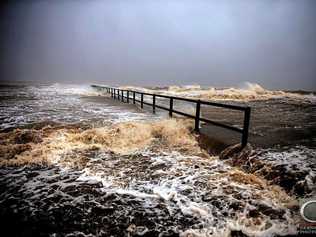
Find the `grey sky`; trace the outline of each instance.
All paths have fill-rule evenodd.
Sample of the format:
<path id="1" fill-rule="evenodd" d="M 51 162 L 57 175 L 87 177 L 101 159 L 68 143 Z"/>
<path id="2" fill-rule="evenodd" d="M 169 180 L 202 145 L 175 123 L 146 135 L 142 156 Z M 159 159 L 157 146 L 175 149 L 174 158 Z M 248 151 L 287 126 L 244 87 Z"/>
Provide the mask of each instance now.
<path id="1" fill-rule="evenodd" d="M 147 85 L 196 84 L 215 86 L 237 86 L 246 81 L 257 83 L 269 88 L 305 89 L 316 90 L 316 0 L 220 0 L 216 1 L 182 0 L 176 1 L 144 0 L 126 1 L 114 0 L 56 1 L 18 1 L 1 6 L 0 36 L 0 53 L 0 80 L 21 80 L 83 82 L 99 82 L 111 84 Z"/>

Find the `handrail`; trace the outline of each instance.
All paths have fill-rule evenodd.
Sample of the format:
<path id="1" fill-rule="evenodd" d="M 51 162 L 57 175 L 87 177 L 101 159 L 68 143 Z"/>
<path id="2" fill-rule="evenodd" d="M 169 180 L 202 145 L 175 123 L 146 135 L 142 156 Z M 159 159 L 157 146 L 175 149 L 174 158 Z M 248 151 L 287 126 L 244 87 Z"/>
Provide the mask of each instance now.
<path id="1" fill-rule="evenodd" d="M 191 118 L 195 120 L 195 131 L 199 132 L 200 121 L 214 125 L 220 127 L 234 131 L 242 134 L 241 141 L 242 149 L 246 146 L 248 141 L 250 120 L 251 108 L 247 106 L 241 106 L 228 104 L 224 104 L 216 102 L 206 101 L 195 99 L 171 96 L 160 94 L 156 94 L 139 91 L 131 90 L 127 90 L 111 87 L 92 85 L 92 87 L 102 88 L 106 89 L 107 93 L 110 93 L 112 98 L 121 100 L 123 103 L 125 98 L 127 103 L 130 101 L 132 101 L 134 105 L 136 102 L 140 103 L 142 109 L 144 105 L 152 106 L 153 114 L 157 108 L 169 111 L 169 116 L 172 116 L 173 113 L 177 114 Z M 201 117 L 200 109 L 201 105 L 205 105 L 212 106 L 229 109 L 236 110 L 244 112 L 243 128 L 232 126 Z M 186 101 L 187 102 L 196 103 L 196 111 L 195 115 L 190 114 L 180 111 L 173 109 L 173 104 L 174 100 Z M 156 98 L 165 98 L 170 99 L 169 108 L 162 106 L 156 104 Z M 152 103 L 144 101 L 144 95 L 152 96 Z M 142 95 L 140 99 L 136 99 L 136 94 Z M 132 97 L 128 96 L 132 93 Z M 126 95 L 123 93 L 126 92 Z"/>

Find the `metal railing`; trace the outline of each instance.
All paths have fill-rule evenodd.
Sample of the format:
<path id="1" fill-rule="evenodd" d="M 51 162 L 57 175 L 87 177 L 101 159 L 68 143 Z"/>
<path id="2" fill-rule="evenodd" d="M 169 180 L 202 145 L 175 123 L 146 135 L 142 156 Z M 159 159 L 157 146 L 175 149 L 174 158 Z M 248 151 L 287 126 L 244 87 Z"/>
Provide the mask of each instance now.
<path id="1" fill-rule="evenodd" d="M 124 90 L 117 88 L 101 86 L 93 85 L 91 86 L 94 87 L 106 89 L 106 92 L 111 94 L 112 98 L 120 100 L 124 102 L 130 103 L 131 100 L 133 104 L 140 103 L 141 109 L 145 105 L 152 106 L 153 113 L 155 113 L 157 108 L 168 111 L 171 118 L 173 113 L 177 114 L 191 118 L 195 120 L 195 131 L 199 133 L 200 125 L 200 121 L 210 124 L 230 130 L 237 132 L 241 134 L 241 143 L 243 148 L 247 145 L 248 139 L 250 119 L 251 108 L 247 106 L 243 106 L 233 105 L 207 101 L 203 101 L 198 99 L 194 99 L 179 97 L 157 94 L 148 93 L 139 91 L 129 90 Z M 241 128 L 234 126 L 232 126 L 201 117 L 201 105 L 205 105 L 223 108 L 240 111 L 244 112 L 243 121 L 243 127 Z M 195 115 L 190 114 L 180 111 L 174 109 L 173 106 L 175 100 L 190 102 L 196 104 Z M 162 98 L 169 99 L 169 108 L 156 104 L 156 98 Z M 152 97 L 152 103 L 144 101 L 144 96 L 146 95 Z M 140 95 L 140 100 L 136 98 L 136 95 Z M 129 96 L 132 95 L 132 97 Z"/>

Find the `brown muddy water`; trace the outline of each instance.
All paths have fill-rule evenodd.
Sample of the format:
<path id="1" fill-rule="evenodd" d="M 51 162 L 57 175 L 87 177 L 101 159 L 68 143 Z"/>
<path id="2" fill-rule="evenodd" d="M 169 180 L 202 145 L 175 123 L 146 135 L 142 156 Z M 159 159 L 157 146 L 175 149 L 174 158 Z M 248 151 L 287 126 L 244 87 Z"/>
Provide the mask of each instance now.
<path id="1" fill-rule="evenodd" d="M 95 91 L 88 86 L 54 84 L 37 86 L 25 85 L 4 85 L 0 87 L 0 218 L 2 236 L 202 236 L 280 236 L 297 234 L 297 224 L 300 220 L 298 203 L 301 198 L 315 198 L 315 101 L 313 95 L 303 95 L 280 92 L 263 91 L 256 86 L 248 89 L 210 89 L 173 87 L 168 89 L 155 89 L 155 92 L 217 100 L 227 103 L 247 104 L 253 108 L 250 140 L 252 144 L 241 154 L 232 154 L 233 147 L 219 155 L 215 146 L 206 146 L 206 141 L 199 135 L 194 133 L 192 121 L 181 118 L 168 119 L 166 112 L 159 112 L 155 115 L 148 111 L 110 99 L 101 91 Z M 203 116 L 235 125 L 239 124 L 240 115 L 202 107 Z M 202 126 L 209 137 L 223 136 L 223 132 Z M 193 106 L 179 103 L 175 105 L 178 110 L 194 111 Z M 168 102 L 158 101 L 163 104 Z"/>

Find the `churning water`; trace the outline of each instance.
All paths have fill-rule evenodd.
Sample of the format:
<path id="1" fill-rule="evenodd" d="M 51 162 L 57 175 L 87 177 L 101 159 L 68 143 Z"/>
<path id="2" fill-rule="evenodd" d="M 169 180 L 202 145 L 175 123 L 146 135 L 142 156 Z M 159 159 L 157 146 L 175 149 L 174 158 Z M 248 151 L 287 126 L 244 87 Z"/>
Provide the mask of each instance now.
<path id="1" fill-rule="evenodd" d="M 137 88 L 160 93 L 223 101 L 228 103 L 247 104 L 253 108 L 250 140 L 254 148 L 248 147 L 245 152 L 228 158 L 223 155 L 212 155 L 201 147 L 199 135 L 193 133 L 193 122 L 180 118 L 169 119 L 163 111 L 154 115 L 148 110 L 141 110 L 134 106 L 114 101 L 103 92 L 94 90 L 90 86 L 53 84 L 37 86 L 25 85 L 0 86 L 0 174 L 0 220 L 3 226 L 2 231 L 14 236 L 197 236 L 268 236 L 296 234 L 296 225 L 299 220 L 297 208 L 299 197 L 311 197 L 315 195 L 316 150 L 315 145 L 315 96 L 278 91 L 267 91 L 257 85 L 250 85 L 244 89 L 221 89 L 193 87 Z M 202 108 L 203 116 L 231 124 L 240 119 L 240 115 L 215 109 Z M 194 111 L 194 107 L 179 103 L 178 110 Z"/>

